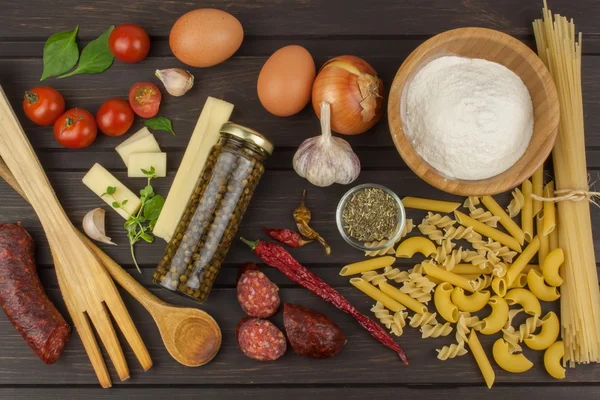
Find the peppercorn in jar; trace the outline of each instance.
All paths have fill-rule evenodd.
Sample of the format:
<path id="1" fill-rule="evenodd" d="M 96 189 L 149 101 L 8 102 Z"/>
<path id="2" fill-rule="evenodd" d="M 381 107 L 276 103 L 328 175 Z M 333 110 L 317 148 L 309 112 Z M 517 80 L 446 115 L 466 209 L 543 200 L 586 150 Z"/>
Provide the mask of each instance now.
<path id="1" fill-rule="evenodd" d="M 168 244 L 164 254 L 153 276 L 154 282 L 170 290 L 179 292 L 202 303 L 206 300 L 256 187 L 264 171 L 263 161 L 273 152 L 273 145 L 259 133 L 239 125 L 228 122 L 221 127 L 219 141 L 211 150 L 201 175 L 173 237 Z"/>

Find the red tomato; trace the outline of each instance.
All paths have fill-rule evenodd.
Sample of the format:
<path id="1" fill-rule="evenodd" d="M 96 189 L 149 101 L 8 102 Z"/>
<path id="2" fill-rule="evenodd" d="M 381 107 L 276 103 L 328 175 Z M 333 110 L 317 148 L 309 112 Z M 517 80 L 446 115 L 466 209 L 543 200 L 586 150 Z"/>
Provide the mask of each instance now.
<path id="1" fill-rule="evenodd" d="M 46 126 L 53 124 L 62 113 L 63 115 L 65 108 L 65 102 L 61 93 L 57 90 L 53 88 L 44 86 L 40 86 L 25 92 L 23 103 L 24 112 L 30 120 L 39 125 Z"/>
<path id="2" fill-rule="evenodd" d="M 136 63 L 142 61 L 148 54 L 150 46 L 150 38 L 144 29 L 137 25 L 133 24 L 123 24 L 117 26 L 111 33 L 109 37 L 109 48 L 113 55 L 119 60 L 128 63 Z"/>
<path id="3" fill-rule="evenodd" d="M 158 87 L 149 82 L 139 82 L 132 86 L 129 92 L 129 103 L 135 113 L 142 118 L 153 118 L 158 112 L 161 100 L 161 93 Z"/>
<path id="4" fill-rule="evenodd" d="M 83 148 L 88 146 L 95 140 L 97 133 L 97 126 L 93 115 L 86 110 L 78 108 L 73 108 L 66 112 L 57 119 L 54 125 L 54 134 L 57 141 L 63 146 L 71 148 Z"/>
<path id="5" fill-rule="evenodd" d="M 96 122 L 101 132 L 109 136 L 120 136 L 126 133 L 132 125 L 134 120 L 134 113 L 127 101 L 115 98 L 108 100 L 102 104 L 96 115 Z"/>

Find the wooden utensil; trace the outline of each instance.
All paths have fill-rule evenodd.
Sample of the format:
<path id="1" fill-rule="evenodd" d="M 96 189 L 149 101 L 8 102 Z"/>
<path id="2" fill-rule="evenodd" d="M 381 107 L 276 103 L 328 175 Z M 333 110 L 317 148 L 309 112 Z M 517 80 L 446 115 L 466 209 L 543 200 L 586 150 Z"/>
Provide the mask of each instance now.
<path id="1" fill-rule="evenodd" d="M 86 242 L 115 281 L 144 306 L 147 311 L 151 314 L 158 327 L 164 344 L 171 356 L 181 364 L 191 367 L 201 366 L 212 360 L 217 353 L 221 345 L 222 338 L 219 326 L 211 316 L 202 310 L 191 308 L 176 307 L 164 302 L 152 294 L 124 270 L 81 232 L 77 231 Z M 12 187 L 27 200 L 21 188 L 2 159 L 0 159 L 0 176 Z"/>
<path id="2" fill-rule="evenodd" d="M 101 385 L 106 388 L 112 385 L 109 374 L 98 344 L 94 336 L 93 325 L 108 354 L 114 365 L 120 380 L 129 379 L 129 372 L 123 352 L 110 319 L 112 315 L 144 369 L 151 368 L 152 362 L 145 346 L 125 307 L 113 281 L 89 248 L 80 238 L 61 206 L 24 132 L 1 87 L 0 88 L 0 155 L 4 160 L 36 212 L 41 222 L 51 247 L 54 259 L 58 261 L 55 265 L 58 281 L 64 301 Z"/>
<path id="3" fill-rule="evenodd" d="M 521 42 L 511 36 L 495 30 L 480 28 L 460 28 L 441 33 L 428 40 L 415 49 L 404 62 L 396 74 L 389 93 L 388 108 L 388 123 L 396 148 L 408 166 L 420 177 L 434 187 L 450 193 L 467 196 L 492 195 L 514 188 L 532 175 L 550 154 L 557 135 L 559 118 L 559 106 L 556 88 L 549 71 L 535 53 Z M 455 180 L 444 177 L 417 154 L 405 133 L 401 110 L 403 96 L 408 85 L 419 70 L 427 63 L 437 58 L 449 55 L 454 55 L 471 58 L 481 58 L 501 64 L 513 71 L 520 77 L 530 92 L 534 111 L 534 129 L 532 138 L 523 156 L 508 170 L 496 176 L 481 180 Z"/>

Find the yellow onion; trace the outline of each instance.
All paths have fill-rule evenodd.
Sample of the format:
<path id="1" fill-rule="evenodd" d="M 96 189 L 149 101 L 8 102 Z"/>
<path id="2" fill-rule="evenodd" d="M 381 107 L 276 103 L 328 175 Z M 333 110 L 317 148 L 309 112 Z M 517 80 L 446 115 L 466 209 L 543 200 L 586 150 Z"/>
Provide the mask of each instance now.
<path id="1" fill-rule="evenodd" d="M 322 66 L 314 82 L 312 92 L 312 103 L 316 114 L 320 119 L 320 106 L 323 101 L 328 102 L 331 106 L 331 127 L 334 132 L 349 135 L 355 135 L 365 132 L 376 124 L 383 114 L 384 99 L 383 94 L 383 82 L 377 75 L 376 71 L 365 61 L 355 56 L 345 55 L 330 59 Z"/>

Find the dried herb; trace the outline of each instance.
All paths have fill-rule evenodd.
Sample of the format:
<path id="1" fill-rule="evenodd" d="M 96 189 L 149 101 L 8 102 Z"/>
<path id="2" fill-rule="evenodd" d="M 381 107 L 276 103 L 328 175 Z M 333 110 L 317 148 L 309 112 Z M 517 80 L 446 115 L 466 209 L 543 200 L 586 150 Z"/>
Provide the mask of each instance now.
<path id="1" fill-rule="evenodd" d="M 299 231 L 301 235 L 309 239 L 313 240 L 317 240 L 325 249 L 327 255 L 331 255 L 331 249 L 329 245 L 313 228 L 309 226 L 311 219 L 311 212 L 306 206 L 305 204 L 306 192 L 304 189 L 301 204 L 293 211 L 293 216 Z"/>
<path id="2" fill-rule="evenodd" d="M 365 188 L 355 193 L 345 205 L 342 215 L 345 229 L 348 235 L 360 241 L 377 241 L 390 238 L 397 226 L 398 210 L 397 206 L 393 198 L 387 193 L 381 189 L 377 188 Z"/>

